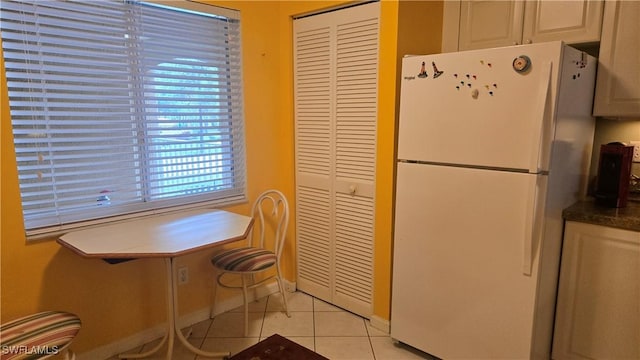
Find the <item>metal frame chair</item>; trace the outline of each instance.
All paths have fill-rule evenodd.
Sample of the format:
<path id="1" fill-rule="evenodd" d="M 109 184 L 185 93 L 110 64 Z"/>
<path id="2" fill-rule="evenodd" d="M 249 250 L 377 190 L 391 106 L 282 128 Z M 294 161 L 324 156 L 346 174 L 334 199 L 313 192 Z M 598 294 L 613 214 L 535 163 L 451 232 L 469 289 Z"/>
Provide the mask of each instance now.
<path id="1" fill-rule="evenodd" d="M 254 224 L 248 236 L 248 246 L 244 247 L 228 249 L 215 254 L 211 260 L 212 264 L 221 272 L 216 276 L 215 294 L 218 286 L 231 289 L 242 289 L 244 305 L 244 334 L 248 336 L 248 289 L 254 289 L 275 278 L 278 284 L 279 291 L 282 295 L 283 303 L 286 314 L 290 317 L 280 269 L 280 260 L 284 245 L 289 219 L 289 209 L 286 197 L 279 190 L 267 190 L 260 195 L 254 203 L 252 209 L 252 215 L 254 219 Z M 242 285 L 235 285 L 223 282 L 222 278 L 232 275 L 241 276 Z M 271 274 L 256 283 L 255 275 L 269 271 L 275 268 L 275 274 Z"/>

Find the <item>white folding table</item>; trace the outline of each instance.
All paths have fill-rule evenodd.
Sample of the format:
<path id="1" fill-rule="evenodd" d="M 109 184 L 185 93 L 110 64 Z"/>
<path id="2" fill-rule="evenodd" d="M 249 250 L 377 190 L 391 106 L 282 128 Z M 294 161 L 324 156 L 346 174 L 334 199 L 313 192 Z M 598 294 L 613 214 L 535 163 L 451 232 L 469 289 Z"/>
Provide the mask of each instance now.
<path id="1" fill-rule="evenodd" d="M 226 352 L 209 353 L 197 348 L 189 343 L 176 324 L 178 316 L 177 278 L 174 258 L 194 252 L 219 246 L 246 238 L 254 220 L 250 217 L 217 209 L 201 209 L 149 217 L 70 232 L 60 237 L 58 243 L 84 257 L 108 260 L 148 258 L 164 258 L 167 281 L 167 314 L 168 320 L 167 331 L 160 344 L 149 351 L 139 354 L 122 354 L 119 358 L 143 358 L 155 353 L 168 341 L 167 360 L 171 359 L 175 336 L 187 348 L 194 353 L 206 357 L 225 357 L 230 354 Z"/>

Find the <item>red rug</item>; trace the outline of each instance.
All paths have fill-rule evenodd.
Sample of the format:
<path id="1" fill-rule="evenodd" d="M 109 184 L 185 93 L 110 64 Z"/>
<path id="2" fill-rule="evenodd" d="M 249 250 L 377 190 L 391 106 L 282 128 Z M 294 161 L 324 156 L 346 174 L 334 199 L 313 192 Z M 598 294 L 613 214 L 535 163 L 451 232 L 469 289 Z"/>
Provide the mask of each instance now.
<path id="1" fill-rule="evenodd" d="M 330 360 L 300 345 L 277 334 L 275 334 L 235 355 L 231 356 L 228 360 Z"/>

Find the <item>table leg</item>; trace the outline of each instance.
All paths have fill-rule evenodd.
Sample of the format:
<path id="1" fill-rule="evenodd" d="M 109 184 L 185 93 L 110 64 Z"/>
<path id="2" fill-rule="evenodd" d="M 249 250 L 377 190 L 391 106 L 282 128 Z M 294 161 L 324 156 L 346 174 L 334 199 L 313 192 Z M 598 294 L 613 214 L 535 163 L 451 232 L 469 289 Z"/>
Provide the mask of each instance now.
<path id="1" fill-rule="evenodd" d="M 178 309 L 178 287 L 177 272 L 175 268 L 175 263 L 173 258 L 165 258 L 165 266 L 167 278 L 167 318 L 168 320 L 167 331 L 160 343 L 152 349 L 146 352 L 138 354 L 123 354 L 119 355 L 119 359 L 137 359 L 147 357 L 159 351 L 162 346 L 167 342 L 167 347 L 166 360 L 172 360 L 174 341 L 176 336 L 181 343 L 189 350 L 194 353 L 201 356 L 211 358 L 221 358 L 225 359 L 229 357 L 230 352 L 207 352 L 193 346 L 185 337 L 182 333 L 177 322 L 179 316 Z"/>
<path id="2" fill-rule="evenodd" d="M 167 277 L 167 291 L 166 295 L 167 311 L 167 330 L 160 343 L 150 350 L 143 353 L 120 354 L 119 359 L 138 359 L 148 357 L 159 351 L 168 340 L 168 346 L 167 359 L 171 359 L 174 340 L 174 330 L 173 291 L 173 286 L 172 265 L 170 259 L 165 259 L 165 269 Z"/>
<path id="3" fill-rule="evenodd" d="M 177 323 L 177 320 L 179 316 L 178 311 L 177 276 L 177 272 L 175 268 L 175 263 L 172 257 L 170 260 L 172 269 L 171 271 L 172 279 L 171 283 L 173 288 L 173 302 L 172 300 L 174 314 L 173 316 L 174 322 L 173 326 L 178 339 L 184 346 L 192 352 L 196 354 L 204 357 L 213 358 L 221 358 L 225 359 L 230 356 L 230 352 L 207 352 L 193 346 L 184 336 Z"/>

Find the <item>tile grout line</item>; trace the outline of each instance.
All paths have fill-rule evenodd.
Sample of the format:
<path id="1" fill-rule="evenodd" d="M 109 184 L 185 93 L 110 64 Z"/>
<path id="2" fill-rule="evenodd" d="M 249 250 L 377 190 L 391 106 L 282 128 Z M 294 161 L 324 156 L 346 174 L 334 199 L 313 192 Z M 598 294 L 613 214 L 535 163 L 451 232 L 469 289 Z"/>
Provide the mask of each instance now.
<path id="1" fill-rule="evenodd" d="M 314 352 L 317 352 L 316 331 L 315 330 L 315 319 L 316 315 L 315 306 L 315 302 L 316 302 L 314 297 L 311 298 L 312 302 L 312 326 L 313 342 Z"/>
<path id="2" fill-rule="evenodd" d="M 373 357 L 373 360 L 376 360 L 376 356 L 375 349 L 374 349 L 371 337 L 371 334 L 367 325 L 367 321 L 364 317 L 363 320 L 362 318 L 363 322 L 369 343 Z"/>

